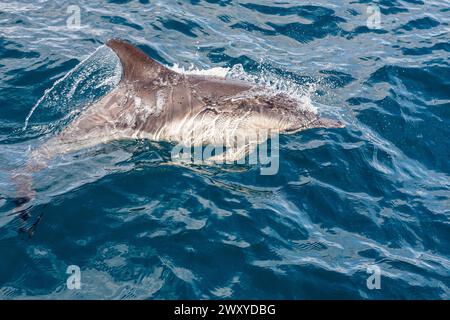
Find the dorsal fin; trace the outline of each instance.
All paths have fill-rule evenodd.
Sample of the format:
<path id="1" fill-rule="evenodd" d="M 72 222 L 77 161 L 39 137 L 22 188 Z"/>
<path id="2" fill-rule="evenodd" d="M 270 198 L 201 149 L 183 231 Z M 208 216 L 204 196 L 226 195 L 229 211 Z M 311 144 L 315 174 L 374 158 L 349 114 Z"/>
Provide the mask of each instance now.
<path id="1" fill-rule="evenodd" d="M 121 81 L 136 83 L 136 82 L 149 81 L 159 78 L 166 74 L 174 73 L 148 56 L 142 51 L 129 43 L 122 40 L 112 39 L 105 44 L 109 47 L 117 54 L 121 62 L 123 71 Z"/>

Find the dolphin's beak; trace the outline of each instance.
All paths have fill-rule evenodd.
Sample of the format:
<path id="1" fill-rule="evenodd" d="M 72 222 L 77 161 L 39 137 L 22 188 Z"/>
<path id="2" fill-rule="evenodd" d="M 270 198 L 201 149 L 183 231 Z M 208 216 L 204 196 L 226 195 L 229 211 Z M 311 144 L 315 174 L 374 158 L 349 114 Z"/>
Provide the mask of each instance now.
<path id="1" fill-rule="evenodd" d="M 300 127 L 294 127 L 287 129 L 284 130 L 284 133 L 291 134 L 301 131 L 314 128 L 344 128 L 345 124 L 339 120 L 335 120 L 326 118 L 320 118 L 308 124 Z"/>
<path id="2" fill-rule="evenodd" d="M 345 126 L 346 125 L 342 122 L 341 121 L 327 118 L 321 118 L 314 122 L 314 123 L 312 127 L 321 128 L 344 128 Z"/>

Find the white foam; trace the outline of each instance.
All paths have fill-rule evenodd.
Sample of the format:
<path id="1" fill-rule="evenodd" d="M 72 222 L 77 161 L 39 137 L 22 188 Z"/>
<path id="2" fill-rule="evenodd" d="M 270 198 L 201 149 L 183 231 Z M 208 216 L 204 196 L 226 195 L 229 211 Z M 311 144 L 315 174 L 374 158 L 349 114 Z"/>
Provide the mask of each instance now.
<path id="1" fill-rule="evenodd" d="M 188 68 L 187 69 L 177 64 L 174 64 L 174 66 L 168 68 L 175 72 L 188 75 L 195 75 L 212 76 L 220 78 L 226 78 L 227 75 L 230 70 L 230 68 L 220 67 L 215 67 L 208 69 L 200 69 L 196 68 L 192 65 Z"/>

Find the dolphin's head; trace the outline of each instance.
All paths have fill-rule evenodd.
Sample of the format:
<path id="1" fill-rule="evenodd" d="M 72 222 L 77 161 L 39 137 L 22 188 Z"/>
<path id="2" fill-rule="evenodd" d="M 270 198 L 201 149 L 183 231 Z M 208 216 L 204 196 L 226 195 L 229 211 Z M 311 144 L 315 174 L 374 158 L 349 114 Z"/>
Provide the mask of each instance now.
<path id="1" fill-rule="evenodd" d="M 251 109 L 251 117 L 256 127 L 260 128 L 277 130 L 281 133 L 294 133 L 303 130 L 314 128 L 342 128 L 346 126 L 341 121 L 324 118 L 320 118 L 316 112 L 304 108 L 304 106 L 301 106 L 297 100 L 293 100 L 282 94 L 275 95 L 277 96 L 256 99 L 249 102 L 252 106 Z"/>

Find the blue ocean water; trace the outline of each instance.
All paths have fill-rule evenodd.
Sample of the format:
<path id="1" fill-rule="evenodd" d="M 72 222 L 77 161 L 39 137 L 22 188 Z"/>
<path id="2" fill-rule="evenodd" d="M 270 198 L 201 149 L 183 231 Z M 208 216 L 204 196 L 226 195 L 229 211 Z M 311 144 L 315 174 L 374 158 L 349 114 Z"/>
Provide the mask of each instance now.
<path id="1" fill-rule="evenodd" d="M 1 1 L 0 13 L 0 298 L 151 299 L 201 298 L 294 299 L 338 298 L 349 299 L 450 299 L 450 26 L 450 2 L 446 0 L 312 1 L 227 0 L 155 1 Z M 50 167 L 35 175 L 36 199 L 25 221 L 12 213 L 15 190 L 10 173 L 24 165 L 28 153 L 64 127 L 86 105 L 102 96 L 117 84 L 117 59 L 103 44 L 110 38 L 126 39 L 163 64 L 192 72 L 226 73 L 228 77 L 247 78 L 303 97 L 321 113 L 345 122 L 345 129 L 315 129 L 280 137 L 280 162 L 278 174 L 264 177 L 256 164 L 218 167 L 173 165 L 170 161 L 170 143 L 146 141 L 114 142 L 53 161 Z M 67 267 L 78 266 L 81 273 L 81 289 L 69 289 Z M 373 270 L 380 270 L 380 288 L 370 289 L 367 282 Z"/>

